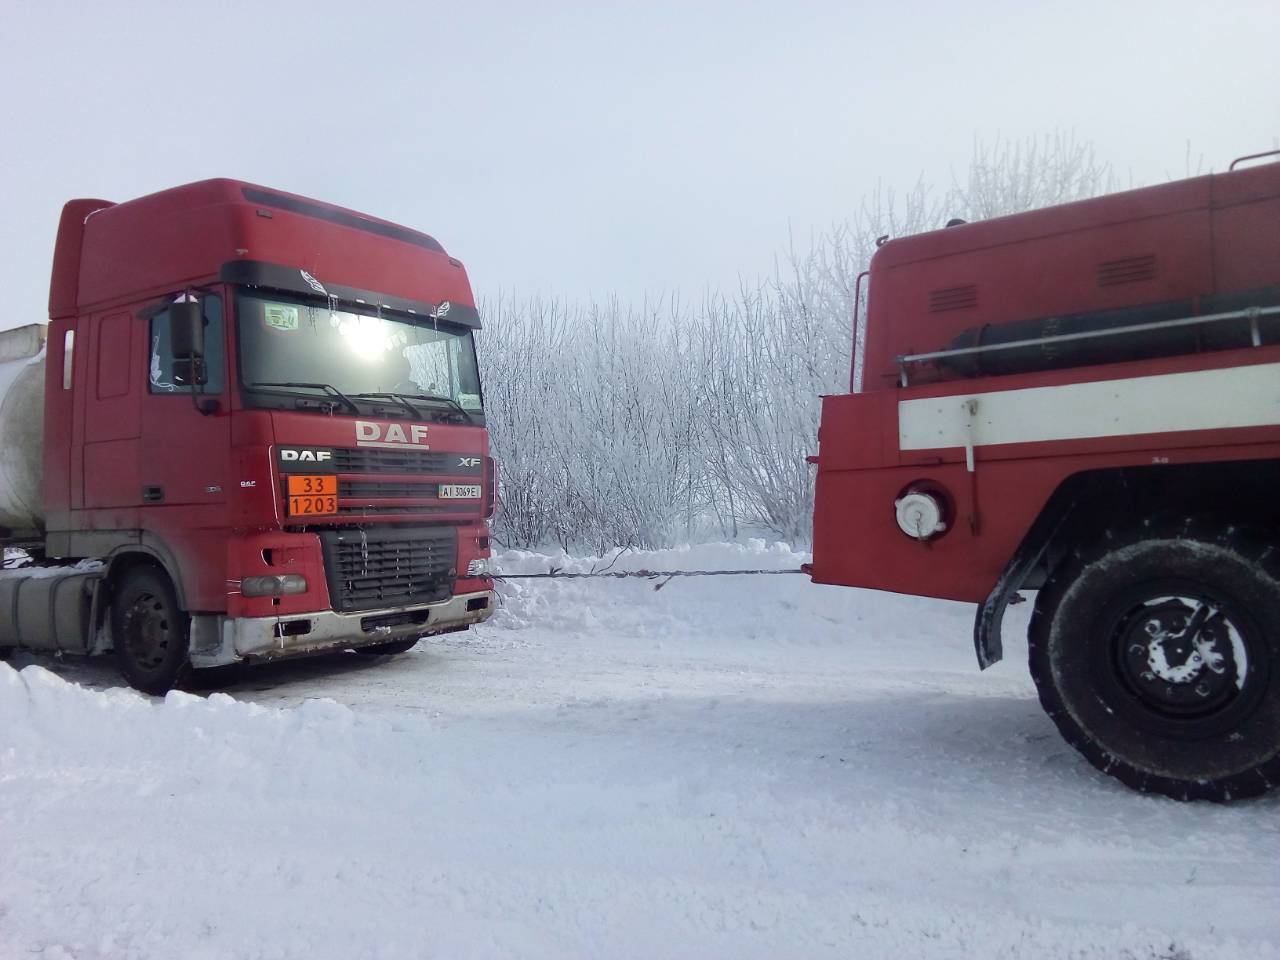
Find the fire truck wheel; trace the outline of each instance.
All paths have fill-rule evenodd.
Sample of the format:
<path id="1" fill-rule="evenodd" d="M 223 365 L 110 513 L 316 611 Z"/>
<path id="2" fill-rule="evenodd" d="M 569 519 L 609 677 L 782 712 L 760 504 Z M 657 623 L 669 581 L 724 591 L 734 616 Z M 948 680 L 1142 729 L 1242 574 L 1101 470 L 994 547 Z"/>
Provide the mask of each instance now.
<path id="1" fill-rule="evenodd" d="M 1136 789 L 1182 800 L 1229 800 L 1263 793 L 1280 778 L 1280 555 L 1264 538 L 1222 525 L 1187 522 L 1149 528 L 1078 551 L 1055 570 L 1039 594 L 1030 630 L 1030 667 L 1043 705 L 1063 736 L 1095 766 Z"/>
<path id="2" fill-rule="evenodd" d="M 367 655 L 393 655 L 405 653 L 414 647 L 418 642 L 418 638 L 413 638 L 386 642 L 356 648 L 357 652 Z"/>
<path id="3" fill-rule="evenodd" d="M 111 608 L 112 641 L 121 671 L 132 687 L 146 693 L 161 695 L 184 684 L 190 678 L 189 645 L 189 615 L 179 607 L 171 581 L 162 571 L 152 567 L 136 567 L 125 574 L 115 590 Z"/>

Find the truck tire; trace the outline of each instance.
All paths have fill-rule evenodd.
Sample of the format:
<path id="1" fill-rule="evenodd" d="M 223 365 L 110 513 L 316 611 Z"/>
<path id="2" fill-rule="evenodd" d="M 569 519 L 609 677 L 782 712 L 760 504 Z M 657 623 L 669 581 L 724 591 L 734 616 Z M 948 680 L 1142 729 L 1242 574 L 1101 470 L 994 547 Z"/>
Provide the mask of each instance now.
<path id="1" fill-rule="evenodd" d="M 395 655 L 407 652 L 418 644 L 419 638 L 414 638 L 398 640 L 364 646 L 355 648 L 358 653 L 369 655 Z"/>
<path id="2" fill-rule="evenodd" d="M 1148 527 L 1125 537 L 1112 535 L 1062 561 L 1039 593 L 1029 635 L 1029 664 L 1042 704 L 1065 739 L 1100 770 L 1143 792 L 1159 793 L 1180 800 L 1229 800 L 1263 793 L 1280 779 L 1280 551 L 1265 537 L 1229 526 L 1185 521 Z"/>
<path id="3" fill-rule="evenodd" d="M 186 683 L 192 673 L 189 658 L 189 615 L 179 607 L 171 581 L 165 573 L 154 567 L 140 566 L 127 571 L 116 586 L 111 604 L 111 629 L 113 646 L 121 671 L 132 687 L 149 694 L 161 695 Z"/>

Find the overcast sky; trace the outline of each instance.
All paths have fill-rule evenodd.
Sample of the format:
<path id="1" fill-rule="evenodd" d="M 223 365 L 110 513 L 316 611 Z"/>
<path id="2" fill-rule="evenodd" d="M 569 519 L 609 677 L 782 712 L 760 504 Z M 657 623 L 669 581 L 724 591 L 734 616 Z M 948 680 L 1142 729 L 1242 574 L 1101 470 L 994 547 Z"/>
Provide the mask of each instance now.
<path id="1" fill-rule="evenodd" d="M 1073 131 L 1125 178 L 1144 183 L 1183 173 L 1187 142 L 1210 169 L 1222 169 L 1234 156 L 1280 145 L 1280 4 L 1268 2 L 904 2 L 580 4 L 455 2 L 151 3 L 0 0 L 0 142 L 4 197 L 0 259 L 8 309 L 0 327 L 44 319 L 53 235 L 62 202 L 77 195 L 126 200 L 164 187 L 213 176 L 237 177 L 347 206 L 432 233 L 467 264 L 476 290 L 636 296 L 677 286 L 689 294 L 767 271 L 791 229 L 800 239 L 845 217 L 875 182 L 945 181 L 964 165 L 974 140 Z"/>

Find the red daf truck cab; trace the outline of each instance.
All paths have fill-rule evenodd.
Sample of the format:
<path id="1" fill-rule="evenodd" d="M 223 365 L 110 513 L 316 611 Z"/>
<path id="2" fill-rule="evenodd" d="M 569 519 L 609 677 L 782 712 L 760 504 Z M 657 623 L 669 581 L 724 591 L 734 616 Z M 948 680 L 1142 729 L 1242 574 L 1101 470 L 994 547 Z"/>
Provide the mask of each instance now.
<path id="1" fill-rule="evenodd" d="M 1268 163 L 889 241 L 874 256 L 868 274 L 866 320 L 851 394 L 824 398 L 819 438 L 812 579 L 974 603 L 976 653 L 984 669 L 1001 658 L 1001 616 L 1020 590 L 1038 590 L 1030 631 L 1030 665 L 1043 703 L 1065 737 L 1096 765 L 1136 788 L 1183 798 L 1227 798 L 1263 792 L 1280 777 L 1280 163 Z"/>
<path id="2" fill-rule="evenodd" d="M 494 595 L 487 560 L 496 482 L 473 338 L 480 323 L 464 267 L 428 235 L 341 208 L 246 183 L 220 179 L 178 187 L 125 203 L 74 199 L 63 210 L 54 257 L 45 366 L 42 523 L 22 544 L 45 562 L 85 559 L 58 616 L 9 625 L 41 644 L 86 653 L 113 647 L 130 682 L 158 693 L 180 682 L 188 669 L 346 648 L 397 653 L 426 635 L 464 629 L 491 616 Z M 0 582 L 15 611 L 48 586 Z"/>

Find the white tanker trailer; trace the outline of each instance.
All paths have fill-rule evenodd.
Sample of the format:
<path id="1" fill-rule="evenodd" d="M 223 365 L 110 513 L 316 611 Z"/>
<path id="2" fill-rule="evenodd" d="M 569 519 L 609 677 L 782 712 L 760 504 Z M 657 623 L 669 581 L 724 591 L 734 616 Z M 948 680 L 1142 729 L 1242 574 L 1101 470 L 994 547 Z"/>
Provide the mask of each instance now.
<path id="1" fill-rule="evenodd" d="M 42 482 L 43 464 L 46 327 L 40 323 L 0 332 L 0 542 L 7 548 L 20 548 L 37 558 L 43 557 L 45 516 Z M 12 646 L 87 654 L 97 639 L 90 628 L 92 585 L 101 577 L 100 564 L 33 568 L 22 555 L 12 556 L 6 550 L 5 567 L 15 561 L 24 567 L 0 575 L 0 659 L 4 659 Z"/>
<path id="2" fill-rule="evenodd" d="M 43 459 L 46 327 L 41 323 L 0 332 L 0 539 L 10 544 L 43 546 L 44 512 L 42 483 Z"/>

